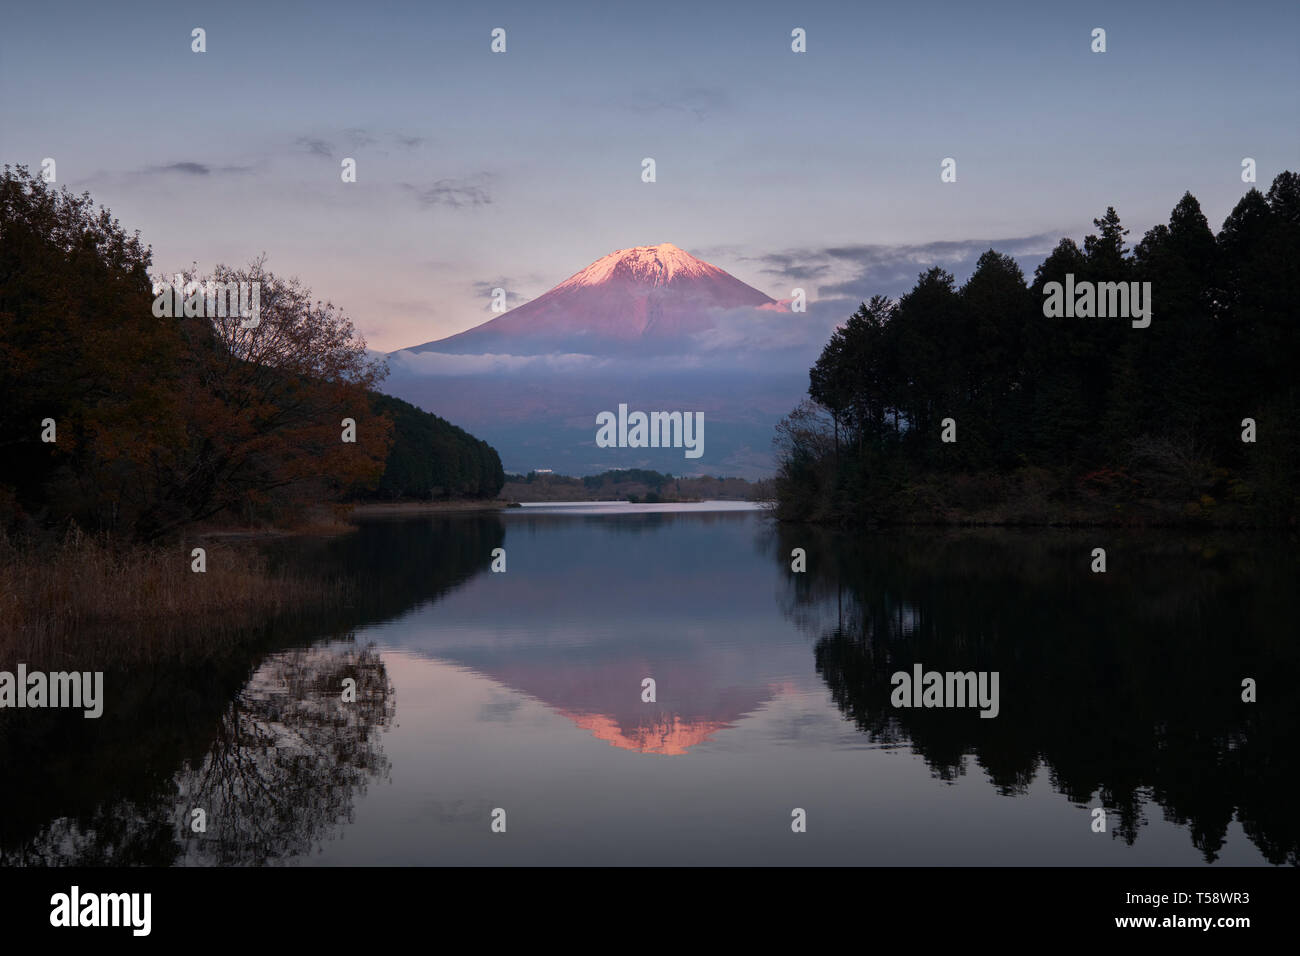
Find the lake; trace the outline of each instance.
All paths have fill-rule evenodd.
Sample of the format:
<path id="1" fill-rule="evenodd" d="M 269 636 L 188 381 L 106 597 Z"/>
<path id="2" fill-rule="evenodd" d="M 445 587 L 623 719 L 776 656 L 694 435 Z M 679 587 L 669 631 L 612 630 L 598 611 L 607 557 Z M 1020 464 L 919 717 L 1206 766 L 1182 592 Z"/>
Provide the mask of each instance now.
<path id="1" fill-rule="evenodd" d="M 356 579 L 355 596 L 337 621 L 311 635 L 281 636 L 255 658 L 198 679 L 161 673 L 134 675 L 101 722 L 30 712 L 0 740 L 9 772 L 19 760 L 31 771 L 0 784 L 0 860 L 6 863 L 359 864 L 1295 865 L 1300 838 L 1294 810 L 1297 788 L 1300 573 L 1293 539 L 1217 533 L 1024 530 L 843 532 L 780 525 L 746 503 L 685 505 L 557 504 L 489 512 L 365 520 L 354 534 L 275 543 L 273 559 Z M 997 673 L 998 715 L 985 719 L 975 707 L 895 707 L 895 674 L 922 671 Z M 1091 572 L 1093 547 L 1107 549 L 1107 572 Z M 1245 679 L 1257 681 L 1256 702 L 1242 701 Z M 804 549 L 807 570 L 792 571 L 793 550 Z M 504 550 L 505 572 L 490 571 L 496 549 Z"/>

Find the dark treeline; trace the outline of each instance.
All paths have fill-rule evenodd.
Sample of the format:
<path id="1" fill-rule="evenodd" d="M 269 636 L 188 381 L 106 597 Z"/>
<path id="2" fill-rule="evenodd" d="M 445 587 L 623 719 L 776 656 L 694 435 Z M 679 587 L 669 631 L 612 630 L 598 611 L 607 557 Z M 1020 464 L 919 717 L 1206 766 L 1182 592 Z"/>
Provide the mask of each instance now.
<path id="1" fill-rule="evenodd" d="M 598 474 L 576 477 L 555 474 L 551 472 L 541 472 L 531 471 L 524 475 L 513 474 L 508 476 L 508 480 L 519 483 L 532 484 L 537 482 L 558 481 L 580 484 L 588 490 L 599 490 L 609 485 L 620 483 L 640 483 L 658 491 L 666 484 L 674 480 L 671 473 L 663 473 L 648 469 L 636 468 L 606 470 Z"/>
<path id="2" fill-rule="evenodd" d="M 440 417 L 395 397 L 377 394 L 373 396 L 374 411 L 391 419 L 394 427 L 393 442 L 377 487 L 363 491 L 359 497 L 385 499 L 418 498 L 494 498 L 505 484 L 505 475 L 498 453 L 490 445 Z"/>
<path id="3" fill-rule="evenodd" d="M 502 495 L 509 500 L 523 502 L 589 500 L 625 500 L 636 503 L 658 503 L 722 498 L 744 500 L 766 499 L 771 497 L 770 481 L 752 483 L 744 479 L 706 475 L 694 476 L 680 476 L 639 468 L 611 470 L 581 478 L 544 472 L 530 472 L 526 475 L 507 475 Z"/>
<path id="4" fill-rule="evenodd" d="M 1185 193 L 1166 224 L 1151 228 L 1129 251 L 1120 218 L 1109 208 L 1082 245 L 1063 238 L 1027 283 L 1015 260 L 990 249 L 962 287 L 942 268 L 932 268 L 898 301 L 875 295 L 838 328 L 810 373 L 809 398 L 777 427 L 779 515 L 790 520 L 846 522 L 969 519 L 1037 523 L 1062 520 L 1151 522 L 1194 519 L 1257 524 L 1295 523 L 1300 485 L 1300 391 L 1294 370 L 1300 355 L 1300 176 L 1284 171 L 1265 194 L 1251 188 L 1214 235 L 1194 196 Z M 1151 325 L 1135 329 L 1127 318 L 1045 318 L 1045 284 L 1065 281 L 1069 273 L 1079 282 L 1150 282 Z M 955 442 L 941 442 L 944 418 L 955 420 Z M 1257 441 L 1243 442 L 1243 419 L 1256 422 Z"/>
<path id="5" fill-rule="evenodd" d="M 651 470 L 636 468 L 621 470 L 607 471 L 597 475 L 583 476 L 582 481 L 584 486 L 589 489 L 599 489 L 607 484 L 618 481 L 640 482 L 649 486 L 656 492 L 661 491 L 665 485 L 673 480 L 672 475 L 668 473 L 661 473 Z"/>
<path id="6" fill-rule="evenodd" d="M 400 494 L 489 495 L 500 465 L 490 448 L 446 424 L 372 392 L 387 368 L 370 357 L 347 315 L 298 283 L 269 273 L 260 258 L 239 271 L 218 265 L 210 278 L 218 282 L 260 282 L 260 321 L 250 327 L 238 317 L 156 317 L 149 250 L 88 196 L 57 190 L 23 168 L 5 167 L 0 183 L 0 487 L 0 530 L 31 532 L 72 523 L 121 538 L 161 539 L 201 520 L 292 522 L 309 507 L 374 489 Z M 355 442 L 342 441 L 345 418 L 355 422 Z"/>

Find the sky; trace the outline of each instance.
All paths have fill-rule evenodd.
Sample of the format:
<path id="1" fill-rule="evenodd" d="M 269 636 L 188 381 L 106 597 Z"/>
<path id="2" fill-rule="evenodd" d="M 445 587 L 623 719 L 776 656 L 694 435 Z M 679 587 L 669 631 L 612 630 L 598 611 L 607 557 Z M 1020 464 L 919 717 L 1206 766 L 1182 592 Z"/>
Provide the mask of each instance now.
<path id="1" fill-rule="evenodd" d="M 805 287 L 814 301 L 901 293 L 932 263 L 965 275 L 989 245 L 1019 257 L 1028 273 L 1062 235 L 1081 239 L 1110 204 L 1138 239 L 1190 189 L 1216 230 L 1243 193 L 1241 159 L 1254 157 L 1262 190 L 1280 170 L 1300 167 L 1300 3 L 1088 3 L 558 3 L 124 2 L 69 0 L 55 14 L 37 4 L 9 5 L 0 27 L 0 162 L 34 168 L 54 157 L 58 183 L 91 195 L 152 246 L 156 271 L 244 264 L 265 251 L 271 271 L 300 278 L 351 316 L 373 349 L 396 350 L 464 330 L 492 318 L 490 289 L 504 286 L 512 306 L 536 296 L 614 249 L 671 242 L 779 299 Z M 791 52 L 791 30 L 806 29 L 807 53 Z M 940 162 L 956 159 L 957 182 L 940 182 Z M 342 159 L 356 159 L 357 182 L 341 182 Z M 195 27 L 206 30 L 206 53 L 190 50 Z M 494 28 L 506 30 L 506 52 L 490 51 Z M 642 159 L 655 159 L 656 182 L 642 183 Z M 1097 26 L 1106 30 L 1106 53 L 1089 49 Z"/>

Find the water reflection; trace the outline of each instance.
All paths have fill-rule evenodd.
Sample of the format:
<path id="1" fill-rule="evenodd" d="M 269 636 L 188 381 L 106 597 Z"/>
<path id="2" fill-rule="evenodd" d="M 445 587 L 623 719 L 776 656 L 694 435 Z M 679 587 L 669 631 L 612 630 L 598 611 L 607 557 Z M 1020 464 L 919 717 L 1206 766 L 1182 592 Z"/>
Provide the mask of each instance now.
<path id="1" fill-rule="evenodd" d="M 386 777 L 389 767 L 379 737 L 392 721 L 396 701 L 382 660 L 372 647 L 333 644 L 314 648 L 299 648 L 270 655 L 216 718 L 206 753 L 184 764 L 151 794 L 111 797 L 84 814 L 55 817 L 16 844 L 0 846 L 0 863 L 7 865 L 100 865 L 265 864 L 306 853 L 352 815 L 353 805 L 372 779 Z M 356 681 L 356 702 L 343 702 L 344 678 Z"/>
<path id="2" fill-rule="evenodd" d="M 275 557 L 347 584 L 352 606 L 285 625 L 245 658 L 106 677 L 113 705 L 98 722 L 65 713 L 10 711 L 0 717 L 0 864 L 155 864 L 584 862 L 735 863 L 987 862 L 998 820 L 1020 838 L 996 862 L 1188 862 L 1193 844 L 1201 861 L 1296 863 L 1300 833 L 1293 817 L 1300 722 L 1297 557 L 1291 542 L 1268 545 L 1247 537 L 1106 534 L 1110 573 L 1088 573 L 1095 533 L 844 534 L 778 526 L 751 512 L 564 514 L 527 509 L 510 513 L 367 521 L 354 535 L 277 543 Z M 890 676 L 919 662 L 928 670 L 998 670 L 1001 714 L 987 721 L 974 710 L 893 709 Z M 802 840 L 789 841 L 789 807 L 807 806 L 817 823 Z M 485 823 L 492 807 L 511 806 L 511 840 L 494 840 Z M 1086 809 L 1107 806 L 1113 838 L 1090 839 Z M 1259 680 L 1259 703 L 1240 702 L 1241 678 Z M 488 573 L 491 551 L 506 548 L 509 572 Z M 790 572 L 793 547 L 808 552 L 807 573 Z M 191 830 L 194 807 L 207 811 L 207 833 Z M 357 681 L 357 703 L 342 702 L 343 680 Z M 656 680 L 656 701 L 642 700 L 643 678 Z"/>
<path id="3" fill-rule="evenodd" d="M 464 667 L 545 704 L 591 736 L 619 749 L 663 756 L 681 756 L 753 712 L 780 692 L 781 680 L 772 677 L 772 658 L 745 648 L 741 640 L 787 637 L 765 603 L 736 603 L 735 594 L 754 592 L 755 559 L 748 532 L 756 517 L 751 507 L 741 503 L 727 511 L 670 513 L 604 505 L 529 509 L 504 515 L 509 572 L 479 577 L 430 614 L 415 614 L 383 633 L 385 642 Z M 642 699 L 644 678 L 656 681 L 656 700 Z M 628 535 L 645 539 L 629 547 Z"/>
<path id="4" fill-rule="evenodd" d="M 411 610 L 437 601 L 476 575 L 488 571 L 492 550 L 505 544 L 505 527 L 497 513 L 435 514 L 409 518 L 384 518 L 365 521 L 353 532 L 331 537 L 290 538 L 267 547 L 273 561 L 295 565 L 303 571 L 349 582 L 354 602 L 329 623 L 336 630 L 373 624 L 401 616 Z"/>
<path id="5" fill-rule="evenodd" d="M 436 516 L 409 522 L 377 521 L 339 537 L 291 539 L 268 547 L 274 562 L 297 562 L 355 595 L 349 607 L 288 618 L 257 642 L 257 657 L 235 656 L 198 665 L 160 664 L 147 674 L 135 670 L 105 673 L 105 687 L 112 690 L 103 718 L 90 722 L 68 712 L 6 710 L 0 721 L 0 865 L 171 865 L 190 862 L 263 863 L 305 853 L 349 819 L 352 805 L 369 780 L 388 773 L 378 738 L 392 720 L 395 703 L 381 654 L 347 644 L 353 629 L 430 605 L 487 567 L 490 551 L 504 540 L 504 529 L 495 515 Z M 349 676 L 358 682 L 357 702 L 342 705 L 340 681 Z M 189 813 L 195 806 L 207 810 L 207 834 L 194 834 Z"/>
<path id="6" fill-rule="evenodd" d="M 1041 772 L 1062 795 L 1077 804 L 1108 807 L 1114 832 L 1130 846 L 1137 839 L 1149 806 L 1186 828 L 1206 862 L 1217 860 L 1234 817 L 1269 862 L 1297 864 L 1300 830 L 1294 812 L 1300 732 L 1296 685 L 1300 664 L 1295 641 L 1297 560 L 1290 542 L 1107 535 L 1110 572 L 1096 576 L 1087 569 L 1097 534 L 930 534 L 843 536 L 785 527 L 766 541 L 777 559 L 786 562 L 794 546 L 809 551 L 808 574 L 793 575 L 780 598 L 784 611 L 816 633 L 815 664 L 840 711 L 875 743 L 910 746 L 941 780 L 952 781 L 975 764 L 1001 794 L 1021 795 Z M 917 662 L 932 670 L 997 670 L 1001 676 L 1001 716 L 987 721 L 972 710 L 893 708 L 890 675 Z M 1260 683 L 1258 703 L 1241 702 L 1241 681 L 1250 676 Z"/>
<path id="7" fill-rule="evenodd" d="M 373 647 L 330 646 L 294 649 L 273 655 L 261 666 L 222 717 L 209 752 L 199 762 L 183 767 L 176 780 L 177 830 L 185 846 L 185 863 L 263 864 L 307 852 L 336 826 L 351 821 L 354 803 L 372 779 L 386 779 L 390 768 L 379 739 L 394 717 L 396 702 L 383 661 Z M 206 810 L 207 833 L 195 834 L 193 808 Z M 345 679 L 355 682 L 356 700 L 344 700 Z"/>

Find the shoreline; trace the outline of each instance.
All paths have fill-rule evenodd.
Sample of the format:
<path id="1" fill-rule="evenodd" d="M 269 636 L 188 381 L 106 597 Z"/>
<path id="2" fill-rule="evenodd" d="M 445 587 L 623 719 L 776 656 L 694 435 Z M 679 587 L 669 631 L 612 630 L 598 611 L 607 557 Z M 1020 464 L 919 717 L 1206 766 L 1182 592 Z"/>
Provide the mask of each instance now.
<path id="1" fill-rule="evenodd" d="M 345 516 L 345 520 L 358 517 L 431 513 L 496 511 L 518 506 L 517 502 L 495 499 L 487 499 L 481 500 L 469 499 L 467 500 L 426 501 L 370 502 L 354 505 L 349 513 Z"/>
<path id="2" fill-rule="evenodd" d="M 262 528 L 214 527 L 195 530 L 192 535 L 196 539 L 219 541 L 232 541 L 340 535 L 356 531 L 356 520 L 379 517 L 442 513 L 466 513 L 496 511 L 518 506 L 517 503 L 498 500 L 451 500 L 447 501 L 421 501 L 367 502 L 346 506 L 347 510 L 328 515 L 322 514 L 294 525 Z"/>

